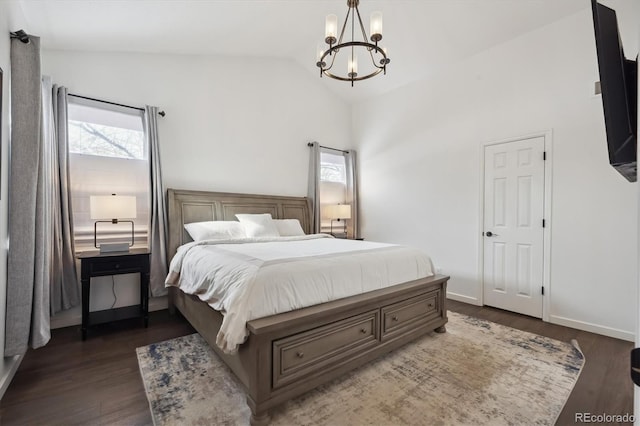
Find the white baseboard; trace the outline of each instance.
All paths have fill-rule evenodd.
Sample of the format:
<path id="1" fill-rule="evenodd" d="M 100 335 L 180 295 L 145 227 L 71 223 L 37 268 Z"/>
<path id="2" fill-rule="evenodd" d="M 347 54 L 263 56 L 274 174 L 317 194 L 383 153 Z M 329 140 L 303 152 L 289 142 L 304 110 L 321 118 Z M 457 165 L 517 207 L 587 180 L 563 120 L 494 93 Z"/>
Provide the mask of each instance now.
<path id="1" fill-rule="evenodd" d="M 568 318 L 554 315 L 550 315 L 549 322 L 555 324 L 590 332 L 615 338 L 633 342 L 635 341 L 635 334 L 634 332 L 617 329 L 600 325 Z"/>
<path id="2" fill-rule="evenodd" d="M 482 306 L 481 305 L 480 301 L 476 298 L 451 292 L 447 292 L 447 298 L 453 300 L 478 306 Z"/>
<path id="3" fill-rule="evenodd" d="M 81 325 L 82 321 L 82 314 L 80 305 L 59 313 L 52 317 L 50 324 L 51 329 L 55 329 L 73 326 Z M 168 308 L 168 296 L 162 296 L 158 297 L 151 297 L 149 300 L 149 310 L 150 312 L 162 310 Z"/>
<path id="4" fill-rule="evenodd" d="M 11 357 L 5 357 L 3 361 L 1 370 L 0 371 L 0 400 L 5 393 L 17 370 L 21 362 L 24 357 L 24 354 Z"/>

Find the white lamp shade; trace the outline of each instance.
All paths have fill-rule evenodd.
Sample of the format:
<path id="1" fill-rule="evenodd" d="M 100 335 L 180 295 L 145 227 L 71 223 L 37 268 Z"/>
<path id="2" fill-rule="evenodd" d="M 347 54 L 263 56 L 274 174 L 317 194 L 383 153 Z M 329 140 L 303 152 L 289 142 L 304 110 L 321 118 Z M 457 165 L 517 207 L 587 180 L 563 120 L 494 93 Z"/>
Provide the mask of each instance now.
<path id="1" fill-rule="evenodd" d="M 351 206 L 347 204 L 339 204 L 337 205 L 330 205 L 326 206 L 326 214 L 328 218 L 335 219 L 351 219 Z"/>
<path id="2" fill-rule="evenodd" d="M 116 219 L 131 219 L 136 218 L 136 196 L 125 196 L 109 195 L 107 196 L 90 196 L 90 215 L 91 219 L 99 220 Z"/>
<path id="3" fill-rule="evenodd" d="M 382 12 L 378 11 L 376 11 L 371 13 L 370 24 L 370 33 L 372 36 L 375 35 L 382 35 L 383 21 L 382 16 Z"/>
<path id="4" fill-rule="evenodd" d="M 337 16 L 334 14 L 329 14 L 331 15 L 327 15 L 325 23 L 325 38 L 331 37 L 336 38 L 337 38 L 337 34 L 338 26 Z"/>

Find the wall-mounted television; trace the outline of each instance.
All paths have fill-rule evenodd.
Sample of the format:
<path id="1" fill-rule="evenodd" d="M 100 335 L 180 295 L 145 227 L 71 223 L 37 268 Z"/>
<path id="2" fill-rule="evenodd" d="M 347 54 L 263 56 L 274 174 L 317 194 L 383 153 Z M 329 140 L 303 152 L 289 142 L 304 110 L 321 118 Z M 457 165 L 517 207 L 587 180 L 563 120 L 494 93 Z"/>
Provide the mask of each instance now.
<path id="1" fill-rule="evenodd" d="M 592 0 L 592 7 L 596 45 L 600 77 L 600 84 L 603 104 L 609 159 L 611 165 L 630 182 L 635 182 L 637 178 L 637 61 L 626 59 L 619 33 L 616 14 L 614 10 Z"/>

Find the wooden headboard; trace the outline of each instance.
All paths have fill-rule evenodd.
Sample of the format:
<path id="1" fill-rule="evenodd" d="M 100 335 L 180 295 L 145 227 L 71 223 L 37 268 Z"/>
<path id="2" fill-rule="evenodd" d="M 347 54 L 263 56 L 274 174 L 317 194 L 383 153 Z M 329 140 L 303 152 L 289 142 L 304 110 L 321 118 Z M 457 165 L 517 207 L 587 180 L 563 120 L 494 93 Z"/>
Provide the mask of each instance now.
<path id="1" fill-rule="evenodd" d="M 270 213 L 274 219 L 298 219 L 305 233 L 311 233 L 311 210 L 309 200 L 305 197 L 298 197 L 263 195 L 214 192 L 168 189 L 168 221 L 169 235 L 168 256 L 170 260 L 176 252 L 178 247 L 193 240 L 184 229 L 184 224 L 195 222 L 223 220 L 236 220 L 235 213 L 248 213 L 253 214 Z"/>

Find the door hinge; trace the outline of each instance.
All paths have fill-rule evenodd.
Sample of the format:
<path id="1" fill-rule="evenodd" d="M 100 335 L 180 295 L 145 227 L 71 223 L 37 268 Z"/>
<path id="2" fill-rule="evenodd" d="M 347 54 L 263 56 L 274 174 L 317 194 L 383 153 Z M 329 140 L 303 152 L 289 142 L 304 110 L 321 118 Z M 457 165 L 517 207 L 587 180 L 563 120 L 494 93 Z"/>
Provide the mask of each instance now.
<path id="1" fill-rule="evenodd" d="M 541 294 L 544 295 L 544 294 L 545 289 L 543 285 L 541 289 Z"/>
<path id="2" fill-rule="evenodd" d="M 546 220 L 544 219 L 542 219 L 542 227 L 545 228 L 546 226 Z"/>
<path id="3" fill-rule="evenodd" d="M 546 161 L 547 157 L 547 155 L 546 151 L 543 151 L 543 161 Z"/>

